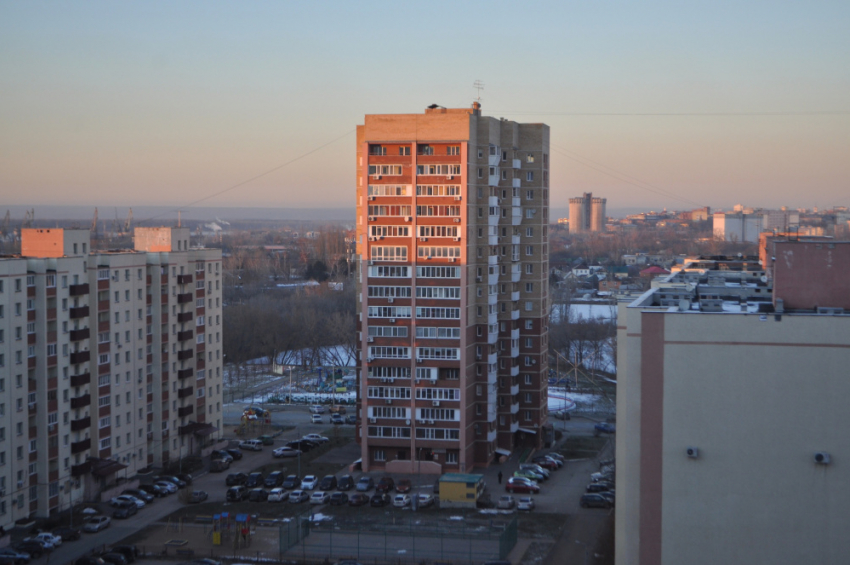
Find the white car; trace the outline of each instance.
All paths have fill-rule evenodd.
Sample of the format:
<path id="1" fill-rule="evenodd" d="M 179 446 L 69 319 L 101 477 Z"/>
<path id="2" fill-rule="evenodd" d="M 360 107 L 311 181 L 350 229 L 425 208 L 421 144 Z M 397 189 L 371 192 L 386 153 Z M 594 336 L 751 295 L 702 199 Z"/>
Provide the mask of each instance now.
<path id="1" fill-rule="evenodd" d="M 421 508 L 429 507 L 433 505 L 435 501 L 435 495 L 422 493 L 418 495 L 418 506 Z"/>
<path id="2" fill-rule="evenodd" d="M 311 417 L 311 423 L 316 424 L 321 424 L 323 423 L 322 416 L 318 414 L 312 414 Z"/>
<path id="3" fill-rule="evenodd" d="M 153 484 L 157 486 L 166 490 L 170 494 L 176 493 L 178 489 L 177 485 L 168 481 L 158 481 Z"/>
<path id="4" fill-rule="evenodd" d="M 314 405 L 309 408 L 310 413 L 315 414 L 322 414 L 326 411 L 325 410 L 324 406 L 318 405 Z"/>
<path id="5" fill-rule="evenodd" d="M 304 491 L 299 489 L 300 490 L 295 490 L 290 493 L 289 498 L 289 503 L 300 503 L 305 501 L 309 499 L 309 494 Z"/>
<path id="6" fill-rule="evenodd" d="M 267 497 L 268 502 L 283 502 L 287 500 L 288 496 L 287 492 L 282 488 L 274 488 L 269 492 L 268 499 Z"/>
<path id="7" fill-rule="evenodd" d="M 535 507 L 534 499 L 531 497 L 520 497 L 517 504 L 517 509 L 519 510 L 532 511 Z"/>
<path id="8" fill-rule="evenodd" d="M 329 502 L 330 495 L 326 492 L 322 491 L 314 492 L 310 498 L 310 504 L 316 505 L 321 504 L 325 504 Z"/>
<path id="9" fill-rule="evenodd" d="M 296 457 L 302 453 L 300 450 L 288 447 L 281 447 L 273 450 L 273 455 L 275 458 L 279 458 Z"/>
<path id="10" fill-rule="evenodd" d="M 318 443 L 324 443 L 329 441 L 329 438 L 318 434 L 312 433 L 310 434 L 304 435 L 302 439 Z"/>
<path id="11" fill-rule="evenodd" d="M 302 480 L 301 484 L 301 488 L 305 490 L 311 490 L 315 489 L 317 485 L 319 480 L 317 476 L 312 475 L 308 475 Z"/>
<path id="12" fill-rule="evenodd" d="M 97 532 L 108 527 L 111 522 L 109 517 L 105 516 L 93 516 L 83 527 L 83 531 L 88 532 Z"/>
<path id="13" fill-rule="evenodd" d="M 53 549 L 62 545 L 62 538 L 53 534 L 45 532 L 43 532 L 31 537 L 25 538 L 25 541 L 30 540 L 36 540 L 42 542 L 45 547 L 45 549 L 49 550 Z"/>
<path id="14" fill-rule="evenodd" d="M 120 507 L 123 503 L 130 502 L 134 504 L 139 509 L 145 507 L 145 502 L 131 495 L 120 495 L 110 499 L 110 505 L 113 507 Z"/>
<path id="15" fill-rule="evenodd" d="M 497 503 L 497 509 L 503 509 L 508 510 L 512 509 L 516 506 L 516 502 L 513 496 L 509 495 L 501 495 Z"/>
<path id="16" fill-rule="evenodd" d="M 409 506 L 411 503 L 411 497 L 407 494 L 397 494 L 393 500 L 393 506 L 399 508 L 403 508 Z"/>

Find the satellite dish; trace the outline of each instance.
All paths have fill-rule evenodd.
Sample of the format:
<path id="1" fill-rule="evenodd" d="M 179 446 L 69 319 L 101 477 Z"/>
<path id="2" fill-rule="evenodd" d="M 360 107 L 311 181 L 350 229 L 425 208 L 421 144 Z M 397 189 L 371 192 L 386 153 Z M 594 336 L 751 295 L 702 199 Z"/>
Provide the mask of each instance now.
<path id="1" fill-rule="evenodd" d="M 681 299 L 680 298 L 678 307 L 679 311 L 688 311 L 690 308 L 690 302 L 686 299 Z"/>
<path id="2" fill-rule="evenodd" d="M 768 281 L 768 277 L 765 275 L 764 275 L 760 277 L 760 280 L 765 283 L 769 282 Z"/>

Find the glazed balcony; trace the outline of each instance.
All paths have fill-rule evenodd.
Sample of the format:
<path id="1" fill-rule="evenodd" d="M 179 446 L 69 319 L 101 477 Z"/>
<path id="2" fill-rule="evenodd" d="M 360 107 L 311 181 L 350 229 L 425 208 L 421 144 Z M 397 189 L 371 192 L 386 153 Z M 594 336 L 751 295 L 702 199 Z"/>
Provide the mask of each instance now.
<path id="1" fill-rule="evenodd" d="M 82 307 L 71 308 L 69 314 L 70 319 L 75 320 L 73 319 L 78 319 L 89 316 L 89 306 L 80 306 Z"/>
<path id="2" fill-rule="evenodd" d="M 69 285 L 69 296 L 74 297 L 83 296 L 89 294 L 89 286 L 88 282 L 83 284 Z"/>

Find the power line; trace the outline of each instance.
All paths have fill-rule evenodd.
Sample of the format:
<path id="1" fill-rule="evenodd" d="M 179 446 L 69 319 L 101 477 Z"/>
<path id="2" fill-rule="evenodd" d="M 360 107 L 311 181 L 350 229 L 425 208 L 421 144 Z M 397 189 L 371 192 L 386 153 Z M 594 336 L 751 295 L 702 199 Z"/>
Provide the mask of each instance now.
<path id="1" fill-rule="evenodd" d="M 165 214 L 182 209 L 193 207 L 200 203 L 216 197 L 275 172 L 308 156 L 342 139 L 355 132 L 356 128 L 348 131 L 344 134 L 329 141 L 280 165 L 216 192 L 194 201 L 184 206 L 177 210 L 173 210 L 153 216 L 144 221 L 153 220 Z"/>
<path id="2" fill-rule="evenodd" d="M 571 151 L 550 143 L 550 147 L 552 148 L 562 156 L 620 181 L 655 194 L 678 200 L 701 207 L 705 205 L 683 197 L 675 194 L 612 168 L 600 163 L 598 163 Z M 599 166 L 598 167 L 584 162 L 584 160 Z M 567 154 L 572 153 L 575 157 Z"/>

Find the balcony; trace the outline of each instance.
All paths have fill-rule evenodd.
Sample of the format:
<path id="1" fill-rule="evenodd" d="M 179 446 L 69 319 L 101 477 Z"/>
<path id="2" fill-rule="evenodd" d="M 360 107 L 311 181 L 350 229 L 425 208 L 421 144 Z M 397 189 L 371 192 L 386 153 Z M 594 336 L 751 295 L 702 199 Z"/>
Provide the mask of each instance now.
<path id="1" fill-rule="evenodd" d="M 512 158 L 512 165 L 513 169 L 521 169 L 521 159 L 514 158 L 513 160 Z"/>
<path id="2" fill-rule="evenodd" d="M 192 340 L 194 336 L 194 332 L 191 330 L 186 330 L 177 333 L 177 341 L 182 342 Z"/>
<path id="3" fill-rule="evenodd" d="M 77 284 L 69 286 L 69 296 L 74 297 L 88 295 L 89 293 L 89 286 L 88 282 L 83 284 Z"/>
<path id="4" fill-rule="evenodd" d="M 488 404 L 487 409 L 487 421 L 492 422 L 496 421 L 497 413 L 497 408 L 495 404 Z"/>
<path id="5" fill-rule="evenodd" d="M 519 428 L 519 422 L 511 422 L 510 427 L 510 432 L 513 433 L 517 432 Z"/>
<path id="6" fill-rule="evenodd" d="M 512 365 L 510 369 L 510 374 L 513 378 L 519 375 L 519 365 Z"/>
<path id="7" fill-rule="evenodd" d="M 487 357 L 487 363 L 491 365 L 493 365 L 497 363 L 498 353 L 494 352 L 495 353 L 489 353 Z"/>
<path id="8" fill-rule="evenodd" d="M 522 217 L 522 211 L 520 207 L 512 207 L 511 226 L 517 226 L 521 225 Z"/>
<path id="9" fill-rule="evenodd" d="M 497 304 L 498 300 L 498 294 L 494 293 L 488 295 L 488 299 L 487 304 L 489 305 L 493 305 Z"/>
<path id="10" fill-rule="evenodd" d="M 520 317 L 520 309 L 518 308 L 511 311 L 511 315 L 510 319 L 513 320 L 518 320 Z"/>
<path id="11" fill-rule="evenodd" d="M 488 313 L 488 318 L 487 322 L 488 326 L 491 326 L 498 323 L 498 312 L 494 312 L 492 313 Z"/>
<path id="12" fill-rule="evenodd" d="M 177 295 L 177 300 L 178 304 L 183 304 L 192 302 L 193 298 L 193 294 L 190 292 L 188 293 L 182 293 Z"/>
<path id="13" fill-rule="evenodd" d="M 183 379 L 192 377 L 194 374 L 194 372 L 193 368 L 186 368 L 188 369 L 184 369 L 178 370 L 177 375 L 178 379 L 182 380 Z"/>
<path id="14" fill-rule="evenodd" d="M 85 417 L 87 418 L 82 418 L 71 421 L 70 426 L 72 432 L 82 431 L 89 428 L 91 423 L 91 417 Z"/>
<path id="15" fill-rule="evenodd" d="M 193 275 L 189 274 L 185 274 L 181 275 L 178 275 L 177 280 L 178 284 L 191 284 L 193 281 Z"/>
<path id="16" fill-rule="evenodd" d="M 193 394 L 194 390 L 192 386 L 190 386 L 178 390 L 178 398 L 183 398 L 191 396 Z"/>
<path id="17" fill-rule="evenodd" d="M 512 187 L 515 188 L 520 188 L 521 186 L 521 179 L 517 178 L 513 178 L 512 181 Z"/>
<path id="18" fill-rule="evenodd" d="M 90 328 L 81 328 L 83 329 L 70 330 L 70 341 L 81 341 L 87 339 L 89 339 L 90 335 Z"/>
<path id="19" fill-rule="evenodd" d="M 519 264 L 511 265 L 511 282 L 515 283 L 520 281 L 521 277 L 521 268 Z"/>
<path id="20" fill-rule="evenodd" d="M 82 307 L 70 308 L 69 316 L 73 321 L 74 319 L 78 319 L 89 316 L 89 306 L 80 306 Z"/>
<path id="21" fill-rule="evenodd" d="M 520 292 L 518 291 L 512 291 L 511 294 L 511 301 L 515 302 L 519 300 L 520 298 Z"/>
<path id="22" fill-rule="evenodd" d="M 519 410 L 520 407 L 518 402 L 516 402 L 510 405 L 510 413 L 512 414 L 516 414 L 520 411 Z"/>
<path id="23" fill-rule="evenodd" d="M 489 154 L 488 161 L 489 166 L 498 166 L 500 161 L 501 151 L 499 147 L 492 147 L 493 151 Z"/>
<path id="24" fill-rule="evenodd" d="M 495 385 L 497 382 L 497 374 L 498 374 L 497 370 L 493 369 L 494 370 L 488 370 L 487 377 L 487 383 L 491 385 Z"/>
<path id="25" fill-rule="evenodd" d="M 510 350 L 510 356 L 511 358 L 515 358 L 519 357 L 519 353 L 520 353 L 518 344 L 517 346 L 512 346 Z"/>
<path id="26" fill-rule="evenodd" d="M 71 475 L 77 477 L 84 475 L 90 472 L 92 464 L 90 460 L 85 462 L 71 467 Z"/>
<path id="27" fill-rule="evenodd" d="M 182 323 L 190 322 L 193 320 L 194 314 L 193 312 L 185 312 L 177 314 L 177 322 Z"/>
<path id="28" fill-rule="evenodd" d="M 498 186 L 499 184 L 499 174 L 495 174 L 496 175 L 488 175 L 488 182 L 489 186 Z M 497 172 L 498 173 L 498 167 L 496 170 Z"/>
<path id="29" fill-rule="evenodd" d="M 515 396 L 519 394 L 519 384 L 517 383 L 511 386 L 510 391 L 511 396 Z"/>
<path id="30" fill-rule="evenodd" d="M 520 337 L 520 332 L 519 328 L 513 328 L 511 331 L 511 336 L 510 336 L 512 340 L 518 340 Z"/>
<path id="31" fill-rule="evenodd" d="M 521 205 L 521 198 L 518 196 L 513 196 L 512 199 L 512 206 L 515 208 L 519 208 Z"/>
<path id="32" fill-rule="evenodd" d="M 497 438 L 498 430 L 491 430 L 493 431 L 488 431 L 487 440 L 489 442 L 495 442 Z"/>
<path id="33" fill-rule="evenodd" d="M 71 453 L 74 454 L 80 453 L 87 450 L 91 449 L 91 438 L 86 439 L 78 442 L 71 443 Z"/>
<path id="34" fill-rule="evenodd" d="M 194 357 L 194 350 L 192 349 L 188 349 L 186 350 L 182 350 L 178 352 L 178 360 L 182 361 L 186 360 L 191 359 Z"/>
<path id="35" fill-rule="evenodd" d="M 487 339 L 487 343 L 490 344 L 496 344 L 498 340 L 498 331 L 494 331 L 496 332 L 488 332 Z"/>
<path id="36" fill-rule="evenodd" d="M 70 379 L 70 383 L 72 387 L 78 387 L 87 385 L 91 382 L 91 377 L 89 372 L 85 373 L 71 376 Z"/>
<path id="37" fill-rule="evenodd" d="M 79 364 L 87 362 L 90 360 L 90 351 L 79 351 L 77 352 L 72 352 L 70 356 L 70 360 L 71 364 Z"/>
<path id="38" fill-rule="evenodd" d="M 178 409 L 177 413 L 178 417 L 185 417 L 192 414 L 194 410 L 194 406 L 190 405 L 188 406 L 182 407 Z"/>
<path id="39" fill-rule="evenodd" d="M 72 398 L 70 402 L 72 409 L 76 409 L 85 407 L 91 405 L 91 395 L 87 394 L 79 397 Z"/>

